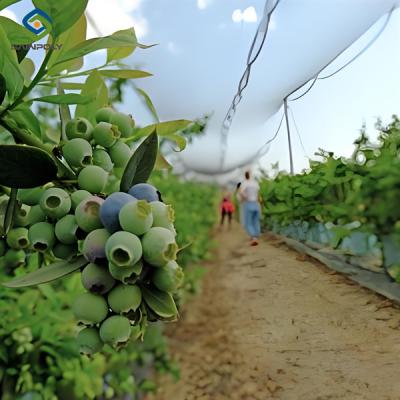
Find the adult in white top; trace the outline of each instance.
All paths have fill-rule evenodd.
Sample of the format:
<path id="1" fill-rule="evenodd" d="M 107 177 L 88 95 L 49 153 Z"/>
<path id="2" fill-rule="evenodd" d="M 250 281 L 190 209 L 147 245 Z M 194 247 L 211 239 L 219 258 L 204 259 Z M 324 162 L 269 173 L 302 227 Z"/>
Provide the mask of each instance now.
<path id="1" fill-rule="evenodd" d="M 251 238 L 251 245 L 257 245 L 260 234 L 260 222 L 261 210 L 259 200 L 259 186 L 258 182 L 253 179 L 251 179 L 250 172 L 246 170 L 245 176 L 245 180 L 240 186 L 240 195 L 243 201 L 244 221 L 244 226 L 247 232 Z"/>

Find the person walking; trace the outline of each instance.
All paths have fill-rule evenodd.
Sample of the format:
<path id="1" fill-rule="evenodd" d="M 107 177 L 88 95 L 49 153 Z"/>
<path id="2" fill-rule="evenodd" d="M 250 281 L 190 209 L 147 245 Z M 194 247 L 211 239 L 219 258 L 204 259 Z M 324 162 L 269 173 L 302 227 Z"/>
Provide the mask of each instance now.
<path id="1" fill-rule="evenodd" d="M 244 221 L 244 226 L 251 239 L 251 245 L 254 246 L 258 245 L 258 239 L 260 235 L 260 223 L 261 209 L 259 199 L 259 185 L 257 181 L 251 178 L 250 172 L 246 170 L 245 175 L 245 179 L 242 183 L 240 187 L 240 195 L 242 199 L 243 203 Z"/>
<path id="2" fill-rule="evenodd" d="M 221 212 L 221 216 L 220 227 L 222 228 L 226 215 L 228 218 L 228 226 L 229 230 L 231 228 L 232 218 L 233 213 L 235 209 L 234 205 L 230 200 L 229 196 L 225 196 L 222 201 L 221 204 L 220 208 Z"/>
<path id="3" fill-rule="evenodd" d="M 234 193 L 236 202 L 236 207 L 238 215 L 238 220 L 243 227 L 245 227 L 244 219 L 243 200 L 240 192 L 241 182 L 238 182 Z"/>

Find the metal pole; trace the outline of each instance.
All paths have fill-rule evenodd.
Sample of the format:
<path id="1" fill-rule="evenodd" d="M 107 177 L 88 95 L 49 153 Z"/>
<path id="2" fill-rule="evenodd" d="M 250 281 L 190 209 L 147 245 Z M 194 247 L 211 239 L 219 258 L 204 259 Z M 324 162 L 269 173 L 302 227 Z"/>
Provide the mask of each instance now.
<path id="1" fill-rule="evenodd" d="M 290 174 L 294 176 L 293 158 L 291 142 L 290 129 L 289 123 L 288 112 L 287 98 L 285 98 L 284 101 L 284 110 L 286 122 L 287 129 L 288 143 L 289 150 L 290 168 Z"/>

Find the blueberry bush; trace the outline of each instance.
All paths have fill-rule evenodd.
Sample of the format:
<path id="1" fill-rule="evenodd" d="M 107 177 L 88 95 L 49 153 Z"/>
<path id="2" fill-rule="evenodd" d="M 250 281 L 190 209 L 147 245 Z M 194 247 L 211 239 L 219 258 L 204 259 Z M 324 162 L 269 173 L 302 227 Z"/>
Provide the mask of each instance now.
<path id="1" fill-rule="evenodd" d="M 186 146 L 185 133 L 192 126 L 190 121 L 183 120 L 160 122 L 148 94 L 138 89 L 153 115 L 156 123 L 138 128 L 132 116 L 120 112 L 112 106 L 108 92 L 115 81 L 148 77 L 150 73 L 131 69 L 121 61 L 138 49 L 148 48 L 138 42 L 133 28 L 116 32 L 109 36 L 86 40 L 85 0 L 67 0 L 56 4 L 46 0 L 34 0 L 34 5 L 47 13 L 53 22 L 42 64 L 36 67 L 28 57 L 29 47 L 37 38 L 24 27 L 5 17 L 0 17 L 0 211 L 0 262 L 3 287 L 0 291 L 0 307 L 4 315 L 0 325 L 0 337 L 4 340 L 0 352 L 0 379 L 2 399 L 75 399 L 112 398 L 154 389 L 148 378 L 154 369 L 177 373 L 167 353 L 161 321 L 176 321 L 184 287 L 195 285 L 195 274 L 185 280 L 183 266 L 206 257 L 210 245 L 203 241 L 214 221 L 213 212 L 215 189 L 210 188 L 205 204 L 198 189 L 189 206 L 180 206 L 175 214 L 172 204 L 189 200 L 165 189 L 169 179 L 174 187 L 194 189 L 170 176 L 161 182 L 153 170 L 170 168 L 159 150 L 159 142 L 171 141 L 181 150 Z M 87 70 L 82 69 L 84 56 L 105 48 L 108 58 L 103 66 Z M 51 126 L 43 121 L 47 113 L 60 118 Z M 13 0 L 0 5 L 0 10 L 18 1 Z M 147 182 L 153 172 L 153 184 Z"/>

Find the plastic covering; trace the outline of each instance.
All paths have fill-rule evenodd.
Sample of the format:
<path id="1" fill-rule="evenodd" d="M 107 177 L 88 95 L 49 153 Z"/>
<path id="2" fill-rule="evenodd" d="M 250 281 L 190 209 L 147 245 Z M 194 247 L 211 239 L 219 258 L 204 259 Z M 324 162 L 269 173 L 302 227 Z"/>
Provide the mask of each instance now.
<path id="1" fill-rule="evenodd" d="M 281 117 L 283 98 L 308 81 L 346 49 L 383 16 L 400 3 L 393 0 L 281 0 L 273 14 L 273 20 L 263 48 L 252 69 L 249 84 L 239 105 L 230 130 L 225 162 L 221 170 L 221 152 L 220 132 L 222 123 L 245 67 L 246 56 L 258 24 L 234 24 L 230 18 L 235 7 L 232 0 L 215 0 L 206 10 L 196 10 L 192 3 L 178 0 L 159 0 L 152 25 L 157 24 L 157 18 L 168 19 L 170 23 L 161 25 L 156 37 L 150 37 L 166 46 L 162 38 L 168 38 L 172 52 L 160 64 L 158 52 L 163 51 L 161 46 L 146 53 L 146 67 L 156 75 L 141 85 L 150 92 L 160 116 L 164 120 L 184 117 L 195 118 L 208 113 L 212 113 L 206 136 L 195 141 L 179 156 L 184 169 L 205 174 L 218 174 L 228 172 L 253 162 L 261 146 L 275 133 Z M 258 11 L 259 22 L 264 8 L 264 0 L 255 0 L 253 4 Z M 213 41 L 203 40 L 205 30 L 208 37 L 213 37 Z M 226 59 L 232 67 L 226 71 Z"/>

